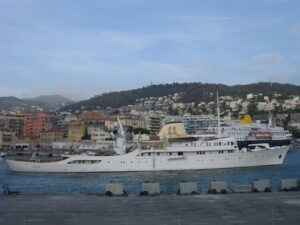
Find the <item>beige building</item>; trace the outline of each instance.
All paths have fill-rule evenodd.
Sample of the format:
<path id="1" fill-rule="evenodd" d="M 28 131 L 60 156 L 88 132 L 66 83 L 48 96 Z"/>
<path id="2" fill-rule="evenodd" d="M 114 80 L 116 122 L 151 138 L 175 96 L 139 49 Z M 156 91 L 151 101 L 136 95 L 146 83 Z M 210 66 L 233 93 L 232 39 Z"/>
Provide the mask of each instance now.
<path id="1" fill-rule="evenodd" d="M 87 129 L 88 135 L 90 135 L 91 140 L 96 140 L 103 141 L 107 140 L 111 138 L 111 136 L 106 127 L 105 126 L 105 122 L 90 122 L 89 124 L 88 122 Z"/>
<path id="2" fill-rule="evenodd" d="M 13 143 L 15 139 L 16 135 L 14 131 L 7 130 L 3 130 L 1 131 L 0 132 L 0 147 L 3 148 L 9 147 L 13 146 Z"/>
<path id="3" fill-rule="evenodd" d="M 146 121 L 143 119 L 138 118 L 134 117 L 126 117 L 124 118 L 120 118 L 120 120 L 123 126 L 127 126 L 128 127 L 130 126 L 134 128 L 146 128 Z"/>
<path id="4" fill-rule="evenodd" d="M 269 111 L 274 110 L 274 104 L 265 102 L 258 102 L 257 107 L 258 110 L 261 111 Z"/>
<path id="5" fill-rule="evenodd" d="M 68 140 L 71 141 L 80 141 L 85 134 L 86 130 L 86 127 L 84 122 L 82 121 L 72 121 L 69 123 L 68 130 Z"/>
<path id="6" fill-rule="evenodd" d="M 133 140 L 136 141 L 150 141 L 150 136 L 146 134 L 137 134 L 133 136 Z"/>
<path id="7" fill-rule="evenodd" d="M 21 136 L 20 136 L 16 138 L 13 143 L 13 148 L 18 149 L 27 149 L 31 147 L 31 142 L 29 137 Z"/>
<path id="8" fill-rule="evenodd" d="M 48 131 L 42 131 L 40 134 L 40 146 L 45 147 L 50 147 L 53 142 L 62 140 L 64 135 L 62 134 L 64 133 L 57 129 L 52 129 Z"/>

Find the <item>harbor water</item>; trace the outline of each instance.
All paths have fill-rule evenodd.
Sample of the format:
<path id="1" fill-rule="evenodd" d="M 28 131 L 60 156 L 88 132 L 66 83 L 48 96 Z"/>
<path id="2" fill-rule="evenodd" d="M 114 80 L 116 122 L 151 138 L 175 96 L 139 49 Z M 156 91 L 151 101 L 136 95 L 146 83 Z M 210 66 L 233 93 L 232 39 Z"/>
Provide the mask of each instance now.
<path id="1" fill-rule="evenodd" d="M 4 184 L 8 184 L 11 190 L 20 192 L 23 194 L 103 194 L 105 191 L 105 185 L 110 182 L 119 182 L 123 183 L 125 189 L 128 194 L 138 194 L 141 189 L 142 182 L 159 182 L 161 185 L 161 192 L 169 194 L 174 194 L 178 191 L 178 182 L 197 182 L 198 186 L 199 192 L 207 192 L 210 181 L 227 181 L 231 190 L 233 184 L 249 184 L 255 180 L 260 179 L 270 179 L 272 189 L 279 190 L 280 179 L 289 178 L 300 179 L 300 150 L 295 150 L 288 153 L 283 164 L 276 166 L 269 166 L 242 168 L 203 170 L 182 171 L 164 172 L 160 171 L 156 172 L 133 172 L 111 173 L 81 173 L 65 174 L 33 173 L 18 173 L 9 171 L 6 167 L 5 160 L 0 161 L 0 181 L 1 189 Z"/>

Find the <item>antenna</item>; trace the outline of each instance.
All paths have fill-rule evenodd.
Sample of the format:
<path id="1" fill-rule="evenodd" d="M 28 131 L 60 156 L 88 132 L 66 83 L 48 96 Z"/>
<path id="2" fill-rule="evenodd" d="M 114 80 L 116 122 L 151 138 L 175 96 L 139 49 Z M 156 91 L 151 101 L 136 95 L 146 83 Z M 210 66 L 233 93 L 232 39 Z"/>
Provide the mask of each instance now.
<path id="1" fill-rule="evenodd" d="M 221 133 L 220 120 L 220 112 L 219 101 L 218 90 L 217 93 L 217 110 L 218 124 L 218 137 L 220 138 L 221 137 Z"/>

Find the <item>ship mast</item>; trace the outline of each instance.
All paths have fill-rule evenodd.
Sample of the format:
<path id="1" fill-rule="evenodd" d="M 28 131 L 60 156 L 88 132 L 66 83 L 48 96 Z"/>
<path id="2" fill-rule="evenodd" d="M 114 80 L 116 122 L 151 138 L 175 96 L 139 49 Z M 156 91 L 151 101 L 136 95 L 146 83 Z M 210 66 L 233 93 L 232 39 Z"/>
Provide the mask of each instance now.
<path id="1" fill-rule="evenodd" d="M 220 112 L 219 101 L 218 90 L 217 93 L 217 111 L 218 125 L 218 138 L 222 137 L 221 136 L 221 132 L 220 121 Z"/>

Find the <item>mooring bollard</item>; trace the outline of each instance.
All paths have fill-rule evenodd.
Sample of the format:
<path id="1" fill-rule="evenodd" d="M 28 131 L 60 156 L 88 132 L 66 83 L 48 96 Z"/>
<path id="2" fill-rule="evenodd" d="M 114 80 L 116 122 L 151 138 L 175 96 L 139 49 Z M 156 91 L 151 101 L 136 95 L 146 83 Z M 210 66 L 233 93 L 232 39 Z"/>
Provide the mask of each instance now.
<path id="1" fill-rule="evenodd" d="M 298 186 L 297 181 L 296 179 L 282 179 L 280 180 L 281 186 L 280 190 L 283 191 L 297 191 L 299 190 Z"/>
<path id="2" fill-rule="evenodd" d="M 185 195 L 192 194 L 198 194 L 197 185 L 197 183 L 195 182 L 182 182 L 180 183 L 179 184 L 179 191 L 178 189 L 177 194 Z"/>
<path id="3" fill-rule="evenodd" d="M 271 192 L 270 181 L 271 180 L 267 180 L 268 179 L 264 180 L 257 180 L 253 182 L 252 187 L 252 191 L 255 192 Z"/>
<path id="4" fill-rule="evenodd" d="M 140 195 L 159 195 L 160 193 L 160 183 L 142 183 L 142 189 L 140 193 Z"/>
<path id="5" fill-rule="evenodd" d="M 228 193 L 228 185 L 226 181 L 214 181 L 210 183 L 210 188 L 208 192 L 209 193 L 215 194 L 219 193 L 226 194 Z"/>
<path id="6" fill-rule="evenodd" d="M 123 184 L 124 183 L 108 183 L 106 186 L 105 195 L 108 196 L 116 196 L 127 195 L 127 194 L 124 189 Z"/>

